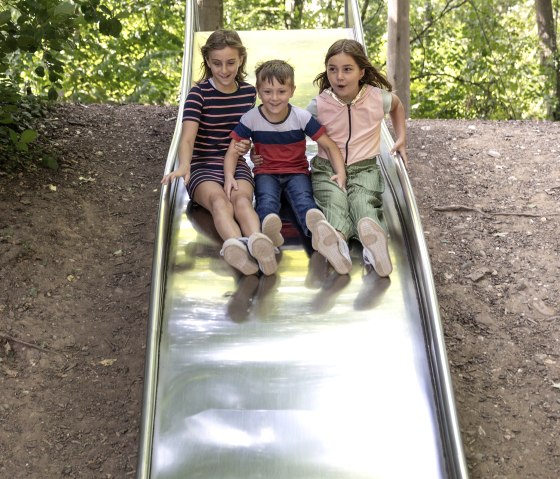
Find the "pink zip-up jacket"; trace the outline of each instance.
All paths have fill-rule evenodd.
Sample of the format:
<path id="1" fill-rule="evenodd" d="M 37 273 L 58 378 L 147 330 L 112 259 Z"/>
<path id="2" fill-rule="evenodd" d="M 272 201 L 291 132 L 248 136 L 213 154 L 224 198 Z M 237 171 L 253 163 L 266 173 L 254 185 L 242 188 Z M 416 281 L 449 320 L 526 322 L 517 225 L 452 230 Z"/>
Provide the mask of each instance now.
<path id="1" fill-rule="evenodd" d="M 391 93 L 369 85 L 364 85 L 358 94 L 351 103 L 347 103 L 338 98 L 330 89 L 325 90 L 319 95 L 313 99 L 307 108 L 326 129 L 326 133 L 337 145 L 341 151 L 347 165 L 371 158 L 379 154 L 381 137 L 380 133 L 381 123 L 386 113 L 390 111 L 392 99 Z M 328 158 L 327 154 L 319 145 L 317 154 L 322 158 Z"/>

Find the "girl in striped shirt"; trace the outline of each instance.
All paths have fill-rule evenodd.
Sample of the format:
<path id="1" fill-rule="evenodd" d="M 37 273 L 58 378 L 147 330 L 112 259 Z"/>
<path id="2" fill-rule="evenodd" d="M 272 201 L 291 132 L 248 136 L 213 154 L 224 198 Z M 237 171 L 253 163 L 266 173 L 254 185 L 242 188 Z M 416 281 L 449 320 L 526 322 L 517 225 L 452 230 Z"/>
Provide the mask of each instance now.
<path id="1" fill-rule="evenodd" d="M 229 135 L 238 122 L 241 116 L 255 105 L 256 92 L 253 86 L 245 82 L 246 50 L 236 32 L 229 30 L 219 30 L 212 33 L 201 50 L 203 59 L 203 76 L 189 92 L 184 106 L 182 130 L 178 153 L 179 161 L 178 169 L 163 177 L 162 184 L 167 184 L 175 178 L 183 177 L 190 198 L 210 212 L 217 231 L 224 241 L 221 254 L 230 265 L 246 275 L 256 274 L 260 269 L 265 275 L 275 274 L 277 268 L 274 247 L 271 240 L 261 232 L 260 221 L 253 207 L 253 197 L 254 181 L 249 167 L 240 154 L 235 171 L 235 178 L 239 187 L 228 198 L 224 190 L 224 158 L 231 141 Z M 250 147 L 248 143 L 239 145 L 238 151 L 243 154 Z"/>

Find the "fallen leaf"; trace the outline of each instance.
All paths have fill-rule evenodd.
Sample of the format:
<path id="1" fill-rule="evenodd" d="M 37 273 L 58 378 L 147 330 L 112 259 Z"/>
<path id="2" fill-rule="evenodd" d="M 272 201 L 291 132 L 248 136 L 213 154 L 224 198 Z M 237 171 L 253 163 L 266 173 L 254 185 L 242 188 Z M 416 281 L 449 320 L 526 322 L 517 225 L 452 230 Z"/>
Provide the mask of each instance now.
<path id="1" fill-rule="evenodd" d="M 91 182 L 95 182 L 95 178 L 89 177 L 85 178 L 87 177 L 80 176 L 79 179 L 80 182 L 84 183 Z"/>
<path id="2" fill-rule="evenodd" d="M 118 360 L 116 359 L 104 359 L 100 361 L 99 364 L 106 367 L 111 366 Z"/>

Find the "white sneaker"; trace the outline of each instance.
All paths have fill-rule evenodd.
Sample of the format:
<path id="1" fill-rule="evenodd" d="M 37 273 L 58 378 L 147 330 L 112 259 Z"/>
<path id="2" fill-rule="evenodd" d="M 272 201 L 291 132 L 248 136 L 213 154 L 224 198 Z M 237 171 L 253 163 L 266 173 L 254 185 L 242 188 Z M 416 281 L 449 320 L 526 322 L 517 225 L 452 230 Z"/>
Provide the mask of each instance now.
<path id="1" fill-rule="evenodd" d="M 234 238 L 230 238 L 224 242 L 220 254 L 229 265 L 246 275 L 251 275 L 255 274 L 259 271 L 259 267 L 256 261 L 250 256 L 246 243 L 240 239 Z"/>
<path id="2" fill-rule="evenodd" d="M 262 233 L 254 233 L 249 237 L 248 244 L 248 250 L 250 254 L 258 263 L 258 268 L 266 275 L 273 275 L 277 270 L 278 266 L 275 255 L 276 250 L 270 238 Z"/>
<path id="3" fill-rule="evenodd" d="M 282 223 L 281 219 L 278 215 L 274 213 L 269 213 L 263 220 L 261 228 L 263 234 L 269 237 L 276 248 L 284 244 L 284 239 L 281 233 Z"/>
<path id="4" fill-rule="evenodd" d="M 312 248 L 317 251 L 318 249 L 318 242 L 317 225 L 320 220 L 326 221 L 326 217 L 318 208 L 313 208 L 308 210 L 306 214 L 306 223 L 307 227 L 311 233 L 312 237 Z"/>
<path id="5" fill-rule="evenodd" d="M 361 219 L 358 223 L 358 234 L 363 247 L 363 258 L 366 265 L 371 265 L 379 276 L 386 277 L 390 275 L 392 271 L 392 265 L 388 249 L 388 237 L 383 228 L 372 219 L 367 217 Z"/>
<path id="6" fill-rule="evenodd" d="M 317 249 L 329 262 L 338 274 L 348 274 L 351 270 L 352 264 L 347 243 L 339 233 L 326 220 L 320 220 L 316 225 Z"/>

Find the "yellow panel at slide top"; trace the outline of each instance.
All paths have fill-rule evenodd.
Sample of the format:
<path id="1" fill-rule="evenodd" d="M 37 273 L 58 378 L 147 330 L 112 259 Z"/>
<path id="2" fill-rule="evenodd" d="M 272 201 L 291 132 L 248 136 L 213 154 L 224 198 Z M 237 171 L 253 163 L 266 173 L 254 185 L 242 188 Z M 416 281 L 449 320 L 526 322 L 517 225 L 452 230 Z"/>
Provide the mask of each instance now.
<path id="1" fill-rule="evenodd" d="M 318 89 L 313 83 L 314 78 L 324 70 L 324 60 L 326 52 L 332 43 L 341 38 L 353 38 L 353 29 L 325 29 L 323 30 L 277 30 L 255 31 L 242 31 L 238 32 L 248 52 L 247 73 L 247 81 L 254 85 L 255 81 L 254 71 L 257 64 L 264 61 L 275 59 L 281 59 L 291 64 L 295 70 L 295 76 L 296 90 L 291 102 L 295 105 L 305 108 L 311 99 L 318 94 Z M 211 32 L 197 32 L 195 36 L 193 57 L 192 61 L 193 69 L 193 83 L 201 77 L 200 67 L 202 60 L 200 48 L 206 41 Z"/>

